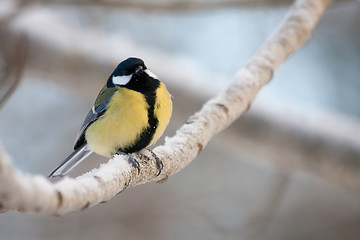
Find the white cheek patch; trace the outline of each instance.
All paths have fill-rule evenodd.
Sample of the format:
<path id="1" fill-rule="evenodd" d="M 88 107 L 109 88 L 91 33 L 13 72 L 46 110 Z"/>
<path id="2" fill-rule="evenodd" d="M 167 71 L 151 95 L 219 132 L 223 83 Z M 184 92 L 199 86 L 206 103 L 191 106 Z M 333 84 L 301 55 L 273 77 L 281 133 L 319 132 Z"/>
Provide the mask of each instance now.
<path id="1" fill-rule="evenodd" d="M 118 85 L 125 85 L 131 80 L 132 76 L 132 73 L 131 75 L 119 76 L 113 76 L 112 79 L 113 84 Z"/>
<path id="2" fill-rule="evenodd" d="M 150 71 L 151 70 L 146 69 L 144 72 L 150 77 L 155 78 L 153 79 L 158 79 L 158 78 L 155 74 Z"/>

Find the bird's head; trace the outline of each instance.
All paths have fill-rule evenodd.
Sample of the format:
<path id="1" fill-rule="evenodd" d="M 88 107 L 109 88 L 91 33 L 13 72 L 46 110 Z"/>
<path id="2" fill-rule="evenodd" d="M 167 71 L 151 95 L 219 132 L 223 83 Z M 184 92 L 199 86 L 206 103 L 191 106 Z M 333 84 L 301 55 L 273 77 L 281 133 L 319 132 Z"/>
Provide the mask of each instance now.
<path id="1" fill-rule="evenodd" d="M 134 57 L 130 57 L 119 64 L 110 76 L 107 82 L 107 86 L 108 88 L 117 86 L 133 88 L 134 87 L 140 87 L 147 84 L 146 82 L 150 79 L 157 80 L 157 77 L 149 70 L 147 68 L 143 60 Z"/>

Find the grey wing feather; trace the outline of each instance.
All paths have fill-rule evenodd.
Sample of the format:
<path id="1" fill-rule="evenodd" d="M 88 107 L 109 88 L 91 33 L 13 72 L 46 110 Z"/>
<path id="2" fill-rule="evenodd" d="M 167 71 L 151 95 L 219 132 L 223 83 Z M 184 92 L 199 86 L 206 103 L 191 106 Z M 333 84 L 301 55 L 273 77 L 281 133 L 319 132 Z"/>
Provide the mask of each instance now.
<path id="1" fill-rule="evenodd" d="M 88 127 L 95 121 L 103 116 L 106 110 L 108 105 L 108 101 L 106 101 L 95 107 L 94 105 L 87 115 L 85 119 L 79 132 L 75 141 L 74 148 L 75 150 L 83 144 L 85 143 L 85 132 Z"/>

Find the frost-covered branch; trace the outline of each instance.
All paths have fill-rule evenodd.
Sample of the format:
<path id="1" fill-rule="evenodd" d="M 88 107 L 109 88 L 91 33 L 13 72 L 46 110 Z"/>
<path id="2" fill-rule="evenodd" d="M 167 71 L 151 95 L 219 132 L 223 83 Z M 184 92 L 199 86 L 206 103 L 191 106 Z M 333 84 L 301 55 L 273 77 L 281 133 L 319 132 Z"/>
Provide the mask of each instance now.
<path id="1" fill-rule="evenodd" d="M 270 37 L 244 67 L 238 71 L 234 80 L 226 90 L 210 100 L 179 129 L 173 137 L 165 139 L 165 144 L 152 150 L 163 162 L 164 168 L 158 177 L 154 156 L 146 150 L 141 153 L 131 155 L 140 162 L 140 174 L 130 166 L 123 156 L 117 156 L 99 168 L 74 179 L 66 177 L 62 180 L 54 184 L 44 177 L 37 175 L 26 175 L 13 168 L 7 155 L 3 151 L 0 156 L 0 205 L 3 211 L 15 210 L 25 212 L 38 212 L 50 214 L 62 214 L 75 210 L 83 209 L 108 200 L 128 187 L 152 181 L 163 181 L 189 164 L 203 149 L 214 135 L 226 128 L 244 112 L 249 108 L 258 91 L 271 79 L 273 74 L 286 59 L 291 54 L 308 40 L 318 21 L 331 0 L 297 0 L 294 4 L 280 28 Z"/>

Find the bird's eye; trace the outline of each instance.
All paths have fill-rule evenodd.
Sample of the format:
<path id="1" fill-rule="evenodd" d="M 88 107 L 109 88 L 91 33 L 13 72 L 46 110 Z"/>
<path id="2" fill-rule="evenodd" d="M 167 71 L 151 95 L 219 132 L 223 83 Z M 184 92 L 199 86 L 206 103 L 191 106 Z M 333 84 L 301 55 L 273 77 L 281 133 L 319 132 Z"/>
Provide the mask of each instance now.
<path id="1" fill-rule="evenodd" d="M 122 76 L 114 76 L 112 77 L 112 81 L 114 85 L 125 85 L 131 80 L 132 76 L 132 74 L 128 75 Z"/>
<path id="2" fill-rule="evenodd" d="M 138 66 L 137 68 L 136 66 L 134 73 L 137 74 L 141 73 L 143 71 L 143 67 L 142 66 Z"/>

